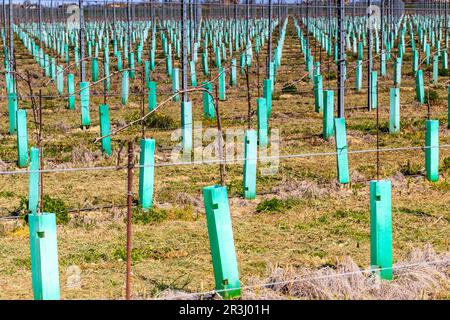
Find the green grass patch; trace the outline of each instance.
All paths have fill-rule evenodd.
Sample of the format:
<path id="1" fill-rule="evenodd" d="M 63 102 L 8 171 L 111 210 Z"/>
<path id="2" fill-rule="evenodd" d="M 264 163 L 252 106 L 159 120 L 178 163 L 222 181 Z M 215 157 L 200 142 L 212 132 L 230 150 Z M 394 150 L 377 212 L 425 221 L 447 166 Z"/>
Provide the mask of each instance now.
<path id="1" fill-rule="evenodd" d="M 166 220 L 170 220 L 193 221 L 197 219 L 194 209 L 191 205 L 187 205 L 189 206 L 175 207 L 168 209 L 153 208 L 147 209 L 142 209 L 141 207 L 137 207 L 132 210 L 132 219 L 133 223 L 142 224 L 142 225 L 151 224 L 155 224 L 160 223 Z"/>
<path id="2" fill-rule="evenodd" d="M 133 223 L 142 224 L 159 223 L 166 220 L 168 217 L 168 211 L 164 209 L 153 208 L 147 209 L 142 209 L 141 207 L 137 207 L 132 209 L 132 221 Z"/>
<path id="3" fill-rule="evenodd" d="M 268 212 L 272 213 L 277 212 L 284 212 L 294 207 L 299 204 L 299 200 L 293 199 L 292 198 L 284 200 L 279 199 L 275 198 L 271 198 L 273 199 L 264 200 L 258 204 L 256 208 L 256 212 L 260 213 L 264 212 Z"/>
<path id="4" fill-rule="evenodd" d="M 444 181 L 441 181 L 434 183 L 431 185 L 431 189 L 438 191 L 449 192 L 450 190 L 450 183 L 446 180 L 442 180 Z"/>
<path id="5" fill-rule="evenodd" d="M 441 171 L 444 172 L 450 171 L 450 157 L 446 157 L 445 159 L 444 157 L 443 163 L 441 167 Z"/>
<path id="6" fill-rule="evenodd" d="M 366 122 L 354 123 L 351 122 L 347 124 L 347 129 L 351 130 L 360 131 L 366 133 L 372 134 L 376 134 L 377 130 L 376 123 L 368 122 Z M 380 122 L 379 124 L 379 128 L 380 132 L 388 133 L 389 131 L 389 126 L 388 122 Z"/>
<path id="7" fill-rule="evenodd" d="M 296 86 L 294 85 L 296 84 L 287 84 L 283 86 L 281 91 L 282 91 L 283 94 L 296 94 L 298 91 Z"/>
<path id="8" fill-rule="evenodd" d="M 42 212 L 48 213 L 52 213 L 56 215 L 56 222 L 58 225 L 62 224 L 66 224 L 70 221 L 70 217 L 67 206 L 64 200 L 60 198 L 54 197 L 47 195 L 43 195 L 43 207 Z M 20 216 L 25 217 L 29 213 L 28 202 L 28 197 L 20 197 L 20 202 L 18 208 L 14 210 L 13 214 L 17 214 Z"/>
<path id="9" fill-rule="evenodd" d="M 411 175 L 417 175 L 421 174 L 422 170 L 422 166 L 418 164 L 413 164 L 408 160 L 406 164 L 401 164 L 399 168 L 399 172 L 406 176 Z"/>
<path id="10" fill-rule="evenodd" d="M 428 104 L 428 101 L 431 104 L 435 104 L 439 99 L 439 95 L 437 91 L 430 89 L 428 90 L 426 90 L 425 95 L 424 103 L 427 104 Z"/>
<path id="11" fill-rule="evenodd" d="M 5 198 L 9 199 L 13 198 L 15 194 L 13 193 L 15 192 L 7 191 L 0 191 L 0 198 Z"/>

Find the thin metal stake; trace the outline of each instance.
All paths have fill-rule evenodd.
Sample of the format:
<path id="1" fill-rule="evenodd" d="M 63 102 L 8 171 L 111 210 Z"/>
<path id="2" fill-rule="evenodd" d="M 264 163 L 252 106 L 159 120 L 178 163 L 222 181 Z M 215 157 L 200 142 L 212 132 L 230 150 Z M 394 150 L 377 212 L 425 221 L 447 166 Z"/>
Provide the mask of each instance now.
<path id="1" fill-rule="evenodd" d="M 133 181 L 133 163 L 134 157 L 133 142 L 129 140 L 128 147 L 128 165 L 127 176 L 128 180 L 127 187 L 127 241 L 126 248 L 127 252 L 126 273 L 126 300 L 130 300 L 131 296 L 131 261 L 132 239 L 132 215 Z"/>

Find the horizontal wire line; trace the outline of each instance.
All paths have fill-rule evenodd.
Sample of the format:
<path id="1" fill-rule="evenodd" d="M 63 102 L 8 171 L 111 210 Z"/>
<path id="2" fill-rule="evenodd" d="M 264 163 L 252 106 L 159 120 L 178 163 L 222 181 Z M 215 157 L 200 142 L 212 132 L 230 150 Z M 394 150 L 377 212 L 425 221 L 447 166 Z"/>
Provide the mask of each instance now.
<path id="1" fill-rule="evenodd" d="M 283 281 L 265 283 L 261 284 L 251 285 L 245 286 L 238 288 L 231 288 L 215 290 L 182 294 L 172 297 L 170 297 L 171 299 L 182 298 L 187 296 L 204 295 L 225 292 L 236 290 L 241 290 L 279 285 L 318 280 L 340 277 L 350 276 L 352 275 L 370 273 L 377 272 L 385 270 L 399 270 L 414 267 L 421 267 L 430 265 L 434 264 L 449 263 L 450 259 L 444 260 L 437 260 L 429 262 L 414 263 L 412 264 L 396 266 L 379 268 L 373 268 L 336 274 L 326 275 L 307 278 L 296 279 Z"/>
<path id="2" fill-rule="evenodd" d="M 254 158 L 239 158 L 231 160 L 220 160 L 220 159 L 196 161 L 157 163 L 153 165 L 133 165 L 133 168 L 162 167 L 192 165 L 228 164 L 236 164 L 233 162 L 253 161 L 272 160 L 281 159 L 300 158 L 322 156 L 331 156 L 344 153 L 344 151 L 339 152 L 306 153 L 302 154 L 292 154 L 277 156 L 266 156 Z M 30 170 L 0 171 L 0 175 L 28 174 L 33 173 L 57 173 L 83 171 L 97 171 L 120 170 L 127 169 L 129 166 L 97 166 L 95 167 L 86 167 L 68 168 L 54 169 Z M 436 146 L 404 147 L 392 148 L 376 149 L 354 150 L 347 151 L 347 154 L 360 154 L 380 152 L 410 151 L 414 150 L 437 149 L 449 148 L 450 144 L 443 144 L 445 145 Z"/>

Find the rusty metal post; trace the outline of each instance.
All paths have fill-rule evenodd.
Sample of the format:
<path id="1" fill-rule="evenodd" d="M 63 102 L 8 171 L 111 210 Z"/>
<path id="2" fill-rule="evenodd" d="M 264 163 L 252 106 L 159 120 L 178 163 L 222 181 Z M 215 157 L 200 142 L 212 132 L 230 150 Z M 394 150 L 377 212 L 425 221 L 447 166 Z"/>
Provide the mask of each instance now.
<path id="1" fill-rule="evenodd" d="M 84 47 L 84 19 L 83 4 L 83 0 L 79 0 L 80 24 L 80 32 L 79 36 L 80 42 L 80 66 L 81 82 L 85 82 L 85 62 L 84 58 L 85 54 Z"/>
<path id="2" fill-rule="evenodd" d="M 273 52 L 272 45 L 272 30 L 273 26 L 272 13 L 272 5 L 273 7 L 272 1 L 274 0 L 269 0 L 268 16 L 269 22 L 269 27 L 268 46 L 268 51 L 266 69 L 266 79 L 270 79 L 270 64 L 272 60 L 272 50 Z"/>
<path id="3" fill-rule="evenodd" d="M 128 144 L 128 158 L 127 175 L 128 179 L 127 186 L 127 241 L 126 248 L 127 252 L 126 273 L 126 300 L 130 300 L 131 296 L 131 261 L 132 239 L 132 209 L 133 187 L 133 162 L 134 158 L 133 143 L 131 140 Z"/>
<path id="4" fill-rule="evenodd" d="M 338 17 L 338 24 L 339 46 L 339 57 L 338 80 L 338 118 L 344 118 L 344 96 L 345 88 L 344 90 L 345 81 L 345 77 L 344 72 L 346 56 L 345 47 L 345 21 L 344 23 L 345 15 L 345 4 L 344 0 L 339 0 Z"/>
<path id="5" fill-rule="evenodd" d="M 371 111 L 372 107 L 372 31 L 372 27 L 369 22 L 368 23 L 367 35 L 368 45 L 368 60 L 367 69 L 368 75 L 367 82 L 368 90 L 367 101 L 367 105 L 368 111 Z M 370 18 L 372 14 L 372 9 L 369 9 L 371 5 L 371 0 L 367 0 L 367 16 L 368 20 L 368 22 Z"/>

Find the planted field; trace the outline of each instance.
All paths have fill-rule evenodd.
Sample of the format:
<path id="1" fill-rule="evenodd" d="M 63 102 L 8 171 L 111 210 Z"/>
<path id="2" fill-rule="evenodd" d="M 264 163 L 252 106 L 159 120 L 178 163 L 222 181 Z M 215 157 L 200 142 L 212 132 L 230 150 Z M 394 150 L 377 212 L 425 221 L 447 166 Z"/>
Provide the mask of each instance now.
<path id="1" fill-rule="evenodd" d="M 412 10 L 384 17 L 380 28 L 372 29 L 364 12 L 351 16 L 351 6 L 346 7 L 347 16 L 339 20 L 338 6 L 282 6 L 279 13 L 274 7 L 270 24 L 268 6 L 194 5 L 150 3 L 120 3 L 115 8 L 85 1 L 84 16 L 72 26 L 66 20 L 66 7 L 46 7 L 39 22 L 39 9 L 14 6 L 15 18 L 2 29 L 3 63 L 1 82 L 5 89 L 0 100 L 0 226 L 0 299 L 62 298 L 69 299 L 239 298 L 328 299 L 448 299 L 449 291 L 450 149 L 448 43 L 446 11 L 429 17 Z M 47 277 L 31 278 L 33 268 L 54 255 Z M 344 36 L 345 62 L 338 60 L 339 36 Z M 48 241 L 55 246 L 39 247 L 38 241 Z M 32 260 L 33 253 L 54 250 Z M 344 89 L 343 104 L 339 100 L 339 88 Z M 342 19 L 347 33 L 339 32 Z M 340 82 L 340 65 L 346 66 Z"/>

